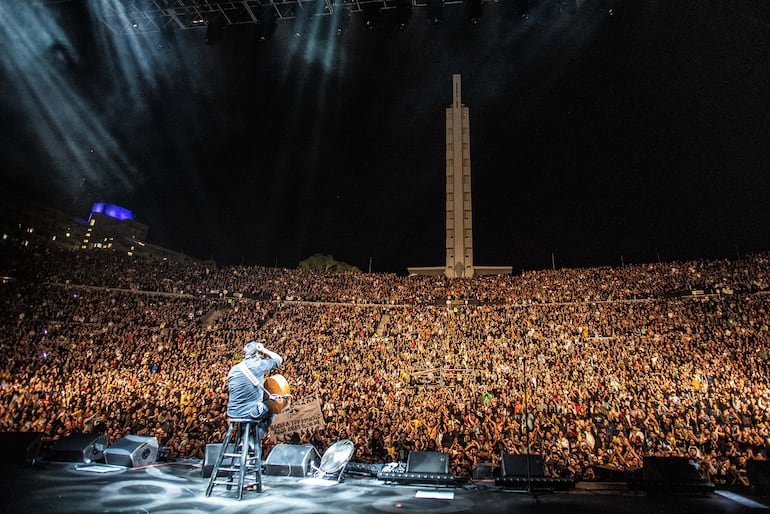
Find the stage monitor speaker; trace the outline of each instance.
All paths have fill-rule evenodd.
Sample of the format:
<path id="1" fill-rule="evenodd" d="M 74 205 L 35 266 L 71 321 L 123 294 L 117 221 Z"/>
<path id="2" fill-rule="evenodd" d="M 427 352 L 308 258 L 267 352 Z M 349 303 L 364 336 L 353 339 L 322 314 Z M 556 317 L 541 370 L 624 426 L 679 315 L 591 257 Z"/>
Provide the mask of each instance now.
<path id="1" fill-rule="evenodd" d="M 638 489 L 643 489 L 653 493 L 685 492 L 700 493 L 710 493 L 714 491 L 715 487 L 713 483 L 704 479 L 700 474 L 695 466 L 688 457 L 666 457 L 644 456 L 642 469 L 633 474 L 628 481 L 628 487 L 633 490 Z"/>
<path id="2" fill-rule="evenodd" d="M 514 476 L 525 477 L 545 477 L 545 467 L 541 456 L 532 454 L 504 454 L 501 460 L 501 472 L 503 477 L 510 477 Z"/>
<path id="3" fill-rule="evenodd" d="M 43 434 L 39 432 L 0 432 L 0 461 L 5 462 L 24 462 L 33 463 L 37 461 L 40 455 Z"/>
<path id="4" fill-rule="evenodd" d="M 205 478 L 210 478 L 214 465 L 222 447 L 222 443 L 211 443 L 206 445 L 204 460 L 201 470 L 201 476 Z M 235 444 L 229 444 L 229 453 L 234 453 L 235 449 Z M 223 461 L 223 463 L 230 461 Z"/>
<path id="5" fill-rule="evenodd" d="M 627 480 L 630 475 L 635 472 L 631 470 L 627 471 L 625 470 L 603 465 L 594 465 L 592 468 L 597 481 L 606 482 L 622 482 Z"/>
<path id="6" fill-rule="evenodd" d="M 270 452 L 264 462 L 264 475 L 272 475 L 302 477 L 306 477 L 310 470 L 310 462 L 317 458 L 318 454 L 313 445 L 304 444 L 306 445 L 277 444 Z"/>
<path id="7" fill-rule="evenodd" d="M 77 433 L 63 438 L 55 442 L 51 448 L 49 458 L 50 462 L 80 462 L 89 464 L 93 462 L 103 461 L 104 451 L 107 446 L 107 438 L 105 434 L 82 433 Z"/>
<path id="8" fill-rule="evenodd" d="M 107 464 L 129 467 L 139 467 L 154 463 L 156 459 L 158 451 L 158 443 L 156 437 L 152 436 L 148 436 L 128 435 L 117 441 L 104 451 L 104 457 Z"/>
<path id="9" fill-rule="evenodd" d="M 690 462 L 689 457 L 665 457 L 645 456 L 643 460 L 642 478 L 646 481 L 651 481 L 668 483 L 693 482 L 701 482 L 703 479 L 696 468 Z"/>
<path id="10" fill-rule="evenodd" d="M 474 480 L 488 480 L 493 479 L 500 476 L 500 466 L 490 463 L 478 463 L 475 468 L 473 476 Z"/>
<path id="11" fill-rule="evenodd" d="M 422 451 L 413 451 L 409 453 L 407 460 L 407 473 L 441 473 L 448 474 L 449 470 L 449 454 L 444 452 Z"/>
<path id="12" fill-rule="evenodd" d="M 764 460 L 756 460 L 752 459 L 747 462 L 746 470 L 750 485 L 754 488 L 756 493 L 766 497 L 770 491 L 770 461 Z"/>

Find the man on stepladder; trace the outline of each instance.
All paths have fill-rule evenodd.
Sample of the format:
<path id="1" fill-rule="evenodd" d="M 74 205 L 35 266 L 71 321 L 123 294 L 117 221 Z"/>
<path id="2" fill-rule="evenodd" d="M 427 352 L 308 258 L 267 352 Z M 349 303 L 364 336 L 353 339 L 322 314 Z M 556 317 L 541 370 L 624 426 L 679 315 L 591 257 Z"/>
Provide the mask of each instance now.
<path id="1" fill-rule="evenodd" d="M 283 361 L 281 356 L 265 347 L 263 343 L 255 341 L 250 341 L 244 347 L 244 358 L 242 362 L 232 367 L 227 376 L 229 396 L 228 400 L 227 415 L 231 418 L 252 418 L 257 422 L 256 437 L 256 442 L 259 447 L 275 416 L 269 409 L 265 402 L 264 377 L 265 373 L 278 367 Z"/>

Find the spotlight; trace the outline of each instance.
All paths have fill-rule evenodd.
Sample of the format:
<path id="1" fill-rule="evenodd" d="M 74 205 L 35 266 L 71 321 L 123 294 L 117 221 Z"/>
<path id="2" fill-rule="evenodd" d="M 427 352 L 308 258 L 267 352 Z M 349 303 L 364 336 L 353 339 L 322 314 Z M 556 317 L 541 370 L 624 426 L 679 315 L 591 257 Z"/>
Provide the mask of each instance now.
<path id="1" fill-rule="evenodd" d="M 339 11 L 339 15 L 336 21 L 336 34 L 338 38 L 342 38 L 347 31 L 348 31 L 351 17 L 351 13 L 349 8 L 343 8 Z"/>
<path id="2" fill-rule="evenodd" d="M 411 0 L 398 0 L 395 10 L 396 22 L 397 26 L 399 30 L 405 30 L 409 24 L 411 19 L 412 13 L 412 7 Z"/>
<path id="3" fill-rule="evenodd" d="M 593 0 L 589 2 L 585 1 L 581 3 L 581 10 L 592 10 L 600 14 L 606 15 L 613 16 L 616 12 L 613 7 L 613 0 Z"/>
<path id="4" fill-rule="evenodd" d="M 466 17 L 470 23 L 475 25 L 479 23 L 481 17 L 482 11 L 482 4 L 481 0 L 465 0 Z"/>
<path id="5" fill-rule="evenodd" d="M 371 31 L 378 29 L 380 25 L 381 21 L 381 9 L 379 5 L 375 4 L 365 4 L 363 7 L 363 21 L 365 28 Z"/>
<path id="6" fill-rule="evenodd" d="M 308 8 L 312 16 L 323 15 L 327 13 L 327 5 L 325 0 L 312 0 Z"/>
<path id="7" fill-rule="evenodd" d="M 527 19 L 529 16 L 530 4 L 530 0 L 515 0 L 516 11 L 516 15 L 521 18 Z"/>
<path id="8" fill-rule="evenodd" d="M 432 25 L 437 25 L 441 23 L 443 19 L 443 14 L 444 4 L 443 0 L 427 0 L 427 13 L 428 19 Z"/>
<path id="9" fill-rule="evenodd" d="M 208 21 L 204 42 L 208 45 L 212 45 L 221 40 L 224 34 L 224 20 L 218 15 L 212 19 Z"/>
<path id="10" fill-rule="evenodd" d="M 259 22 L 257 26 L 257 37 L 260 42 L 264 42 L 271 38 L 276 29 L 277 24 L 276 15 L 272 7 L 273 6 L 266 6 L 258 18 Z"/>
<path id="11" fill-rule="evenodd" d="M 301 3 L 298 1 L 296 8 L 294 23 L 295 37 L 300 38 L 308 30 L 312 15 L 311 6 L 302 7 Z"/>

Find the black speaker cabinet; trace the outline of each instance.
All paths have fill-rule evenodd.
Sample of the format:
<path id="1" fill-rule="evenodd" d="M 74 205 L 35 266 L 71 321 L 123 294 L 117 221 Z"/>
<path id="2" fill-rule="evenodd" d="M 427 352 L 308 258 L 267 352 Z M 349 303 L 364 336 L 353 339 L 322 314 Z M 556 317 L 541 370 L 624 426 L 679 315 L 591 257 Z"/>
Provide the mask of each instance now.
<path id="1" fill-rule="evenodd" d="M 593 470 L 597 481 L 614 482 L 622 482 L 627 480 L 629 474 L 633 473 L 633 471 L 626 471 L 624 470 L 602 465 L 594 465 Z"/>
<path id="2" fill-rule="evenodd" d="M 473 478 L 475 480 L 488 480 L 493 479 L 500 476 L 500 466 L 490 463 L 478 463 L 474 469 Z"/>
<path id="3" fill-rule="evenodd" d="M 65 437 L 55 442 L 51 448 L 49 458 L 50 462 L 72 462 L 91 463 L 103 460 L 103 453 L 107 445 L 107 437 L 103 434 L 79 433 Z"/>
<path id="4" fill-rule="evenodd" d="M 270 452 L 264 462 L 264 475 L 272 475 L 302 477 L 307 476 L 311 468 L 310 463 L 318 454 L 313 445 L 277 444 Z"/>
<path id="5" fill-rule="evenodd" d="M 526 477 L 545 477 L 545 467 L 542 459 L 539 455 L 527 454 L 504 454 L 501 463 L 501 472 L 503 477 L 511 477 L 515 476 Z"/>
<path id="6" fill-rule="evenodd" d="M 407 473 L 439 473 L 448 474 L 449 470 L 449 454 L 444 452 L 422 451 L 413 451 L 409 453 L 407 460 Z"/>
<path id="7" fill-rule="evenodd" d="M 214 465 L 222 447 L 222 443 L 211 443 L 206 445 L 204 460 L 201 470 L 201 476 L 205 478 L 210 478 Z M 235 453 L 235 444 L 230 444 L 228 448 L 228 453 Z M 226 465 L 231 464 L 231 458 L 225 458 L 222 462 Z"/>
<path id="8" fill-rule="evenodd" d="M 643 460 L 643 468 L 642 475 L 644 480 L 649 481 L 656 481 L 669 483 L 690 481 L 695 482 L 704 481 L 697 469 L 692 465 L 687 457 L 665 457 L 645 456 Z"/>
<path id="9" fill-rule="evenodd" d="M 25 462 L 32 463 L 39 459 L 41 450 L 43 433 L 38 432 L 0 432 L 0 461 L 5 462 Z"/>
<path id="10" fill-rule="evenodd" d="M 770 491 L 770 461 L 764 460 L 749 460 L 747 463 L 747 475 L 751 486 L 755 489 L 756 493 L 766 497 Z"/>
<path id="11" fill-rule="evenodd" d="M 713 492 L 715 487 L 713 483 L 704 479 L 695 466 L 687 457 L 667 457 L 645 456 L 643 462 L 643 468 L 629 479 L 628 485 L 630 489 L 643 489 L 653 493 L 658 492 L 662 493 L 677 492 L 708 493 Z"/>
<path id="12" fill-rule="evenodd" d="M 106 464 L 118 465 L 128 467 L 139 467 L 154 463 L 156 459 L 158 451 L 158 443 L 156 438 L 152 436 L 148 436 L 128 435 L 117 441 L 103 452 Z"/>

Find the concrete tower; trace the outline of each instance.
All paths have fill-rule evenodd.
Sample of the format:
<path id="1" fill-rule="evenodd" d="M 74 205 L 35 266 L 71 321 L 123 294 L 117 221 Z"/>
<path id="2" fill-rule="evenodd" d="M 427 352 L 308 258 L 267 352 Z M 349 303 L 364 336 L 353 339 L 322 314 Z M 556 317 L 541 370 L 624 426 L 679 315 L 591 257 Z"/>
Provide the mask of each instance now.
<path id="1" fill-rule="evenodd" d="M 462 105 L 461 88 L 461 76 L 455 73 L 452 78 L 453 86 L 453 98 L 452 105 L 446 109 L 446 176 L 445 183 L 446 205 L 445 247 L 446 251 L 445 266 L 423 267 L 408 267 L 409 274 L 417 275 L 439 275 L 443 273 L 447 278 L 469 278 L 475 275 L 511 274 L 511 266 L 474 266 L 471 181 L 469 108 Z"/>
<path id="2" fill-rule="evenodd" d="M 461 75 L 453 74 L 453 101 L 451 107 L 446 109 L 446 268 L 445 273 L 448 278 L 469 278 L 473 276 L 473 245 L 471 179 L 469 108 L 462 105 L 461 92 Z"/>

